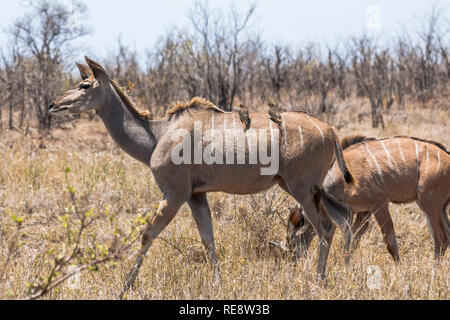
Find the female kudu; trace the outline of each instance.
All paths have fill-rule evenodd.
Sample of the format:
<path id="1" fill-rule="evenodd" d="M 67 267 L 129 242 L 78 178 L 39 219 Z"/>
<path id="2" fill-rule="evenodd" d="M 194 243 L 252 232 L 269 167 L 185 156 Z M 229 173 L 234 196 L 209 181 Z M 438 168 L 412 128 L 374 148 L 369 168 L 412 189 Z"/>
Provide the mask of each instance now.
<path id="1" fill-rule="evenodd" d="M 435 249 L 435 259 L 440 261 L 450 243 L 450 225 L 446 210 L 450 201 L 450 155 L 444 146 L 438 143 L 415 138 L 401 136 L 383 139 L 369 138 L 359 135 L 343 138 L 342 145 L 344 152 L 344 157 L 357 183 L 351 185 L 345 184 L 342 176 L 333 165 L 324 182 L 324 189 L 337 199 L 349 205 L 356 216 L 352 229 L 353 237 L 353 249 L 357 246 L 368 225 L 368 219 L 373 214 L 381 229 L 386 246 L 394 261 L 398 262 L 400 258 L 393 224 L 388 207 L 389 202 L 396 203 L 407 203 L 416 201 L 421 210 L 426 214 L 433 237 Z M 301 209 L 294 208 L 289 216 L 287 241 L 293 245 L 298 244 L 306 250 L 314 236 L 314 231 L 308 222 L 303 218 Z M 350 250 L 349 241 L 345 249 Z M 348 253 L 347 262 L 351 259 Z"/>
<path id="2" fill-rule="evenodd" d="M 146 229 L 142 241 L 142 248 L 124 285 L 123 293 L 132 286 L 145 256 L 153 241 L 170 222 L 186 201 L 190 206 L 202 240 L 209 254 L 211 262 L 218 274 L 218 260 L 216 256 L 211 215 L 205 193 L 219 191 L 235 194 L 249 194 L 261 192 L 278 184 L 298 201 L 305 210 L 305 215 L 323 240 L 318 268 L 319 274 L 324 274 L 328 251 L 329 232 L 320 228 L 320 215 L 317 209 L 319 197 L 323 202 L 329 215 L 342 229 L 346 229 L 351 214 L 346 207 L 341 205 L 320 188 L 335 156 L 348 182 L 353 180 L 345 164 L 340 146 L 332 128 L 305 113 L 293 112 L 281 114 L 282 121 L 279 126 L 271 121 L 268 114 L 260 113 L 250 114 L 251 122 L 250 128 L 245 133 L 237 113 L 226 113 L 202 98 L 195 98 L 188 104 L 180 104 L 168 112 L 165 118 L 151 121 L 149 114 L 138 109 L 99 64 L 85 57 L 89 66 L 77 64 L 82 76 L 83 81 L 49 106 L 52 114 L 79 113 L 95 109 L 112 138 L 129 154 L 150 167 L 156 182 L 163 195 L 159 211 L 152 219 Z M 179 149 L 181 137 L 198 137 L 198 126 L 202 136 L 208 130 L 225 137 L 229 129 L 233 129 L 235 134 L 241 136 L 244 143 L 236 146 L 221 143 L 215 147 L 227 154 L 227 163 L 215 154 L 217 162 L 207 164 L 196 158 L 197 150 L 207 150 L 206 140 L 183 140 L 191 150 Z M 253 158 L 250 135 L 252 130 L 260 131 L 260 137 L 268 138 L 269 149 L 279 157 L 279 167 L 273 172 L 261 174 L 265 164 L 250 163 Z M 235 153 L 243 152 L 243 162 L 228 164 L 230 151 L 235 162 Z M 173 159 L 174 151 L 188 162 L 176 164 Z"/>

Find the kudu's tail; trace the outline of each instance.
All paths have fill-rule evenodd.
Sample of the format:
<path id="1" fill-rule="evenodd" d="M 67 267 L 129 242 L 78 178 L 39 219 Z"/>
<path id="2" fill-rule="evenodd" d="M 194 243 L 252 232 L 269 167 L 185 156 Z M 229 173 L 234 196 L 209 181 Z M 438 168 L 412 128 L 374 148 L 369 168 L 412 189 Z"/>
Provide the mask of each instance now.
<path id="1" fill-rule="evenodd" d="M 316 198 L 319 194 L 321 200 L 326 209 L 328 215 L 331 220 L 335 222 L 337 226 L 341 229 L 347 241 L 350 241 L 351 235 L 351 231 L 352 213 L 351 208 L 348 207 L 334 198 L 332 195 L 330 195 L 320 188 L 316 194 Z"/>
<path id="2" fill-rule="evenodd" d="M 351 184 L 355 183 L 355 181 L 351 173 L 346 164 L 339 141 L 335 132 L 333 131 L 335 143 L 335 152 L 337 161 L 340 169 L 344 176 L 346 183 Z"/>

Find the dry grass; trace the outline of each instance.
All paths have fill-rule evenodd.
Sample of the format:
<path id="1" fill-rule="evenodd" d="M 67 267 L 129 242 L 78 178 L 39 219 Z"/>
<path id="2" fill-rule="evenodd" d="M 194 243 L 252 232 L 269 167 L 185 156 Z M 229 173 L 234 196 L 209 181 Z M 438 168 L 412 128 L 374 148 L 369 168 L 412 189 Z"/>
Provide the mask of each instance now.
<path id="1" fill-rule="evenodd" d="M 317 239 L 306 260 L 296 263 L 270 249 L 267 240 L 283 240 L 285 235 L 284 219 L 288 208 L 294 204 L 291 198 L 281 204 L 285 196 L 277 189 L 255 198 L 216 194 L 208 195 L 212 209 L 217 247 L 222 275 L 222 286 L 217 288 L 210 281 L 212 274 L 193 219 L 186 205 L 150 250 L 141 271 L 136 288 L 128 297 L 134 299 L 449 299 L 449 252 L 440 264 L 433 262 L 433 245 L 424 214 L 414 205 L 395 205 L 391 209 L 398 238 L 402 262 L 396 266 L 387 252 L 377 225 L 372 224 L 349 266 L 344 263 L 341 238 L 338 232 L 330 254 L 327 285 L 317 281 L 315 273 L 317 254 Z M 41 143 L 31 135 L 25 137 L 15 132 L 6 132 L 0 135 L 0 299 L 19 299 L 25 297 L 28 284 L 47 274 L 52 266 L 53 252 L 61 252 L 67 239 L 66 231 L 58 217 L 66 215 L 71 203 L 65 180 L 65 167 L 71 167 L 67 178 L 75 191 L 79 210 L 88 211 L 93 208 L 98 218 L 86 231 L 87 235 L 95 236 L 98 243 L 110 243 L 117 228 L 127 232 L 136 226 L 137 213 L 152 212 L 161 198 L 149 170 L 118 149 L 111 140 L 100 122 L 80 120 L 74 129 L 58 130 Z M 328 119 L 330 123 L 340 127 L 341 136 L 359 131 L 373 135 L 385 136 L 399 134 L 412 135 L 436 140 L 450 146 L 449 113 L 445 108 L 433 110 L 411 107 L 405 110 L 393 109 L 386 117 L 387 131 L 369 129 L 369 117 L 358 118 L 359 103 L 348 103 L 339 107 L 339 114 Z M 99 271 L 90 271 L 82 274 L 79 288 L 62 285 L 45 297 L 51 299 L 115 299 L 140 243 L 136 241 L 133 246 L 120 261 L 100 266 Z M 368 267 L 375 265 L 382 269 L 380 289 L 372 290 L 367 288 Z M 20 229 L 11 218 L 13 214 L 24 220 Z M 108 210 L 116 217 L 112 222 L 102 213 Z M 82 239 L 82 246 L 89 246 L 88 237 Z"/>

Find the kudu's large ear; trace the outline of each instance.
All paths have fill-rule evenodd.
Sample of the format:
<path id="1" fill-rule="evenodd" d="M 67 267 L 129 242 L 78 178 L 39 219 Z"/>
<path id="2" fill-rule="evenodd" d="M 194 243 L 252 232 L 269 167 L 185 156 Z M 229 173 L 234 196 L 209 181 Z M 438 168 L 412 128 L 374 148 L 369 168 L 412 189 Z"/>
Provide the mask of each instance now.
<path id="1" fill-rule="evenodd" d="M 291 233 L 297 230 L 301 227 L 301 221 L 303 217 L 301 208 L 296 207 L 292 209 L 291 209 L 288 221 L 288 228 Z"/>
<path id="2" fill-rule="evenodd" d="M 91 69 L 94 76 L 96 80 L 97 80 L 100 82 L 105 83 L 109 82 L 110 79 L 109 76 L 104 68 L 98 63 L 90 59 L 86 56 L 85 55 L 85 59 L 87 63 Z"/>
<path id="3" fill-rule="evenodd" d="M 75 62 L 77 63 L 75 63 L 78 68 L 80 72 L 80 74 L 83 80 L 85 80 L 93 75 L 92 71 L 89 66 L 82 64 Z"/>

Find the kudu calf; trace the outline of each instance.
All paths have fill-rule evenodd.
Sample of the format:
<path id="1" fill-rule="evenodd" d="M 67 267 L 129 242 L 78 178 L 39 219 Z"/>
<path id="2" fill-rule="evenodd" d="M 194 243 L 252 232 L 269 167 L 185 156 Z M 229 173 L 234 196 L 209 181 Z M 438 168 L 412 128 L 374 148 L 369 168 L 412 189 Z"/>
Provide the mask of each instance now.
<path id="1" fill-rule="evenodd" d="M 234 194 L 250 194 L 264 191 L 278 184 L 298 201 L 305 210 L 305 215 L 322 239 L 321 252 L 318 267 L 319 274 L 324 274 L 331 234 L 321 228 L 318 204 L 327 207 L 326 213 L 345 231 L 351 212 L 322 190 L 321 185 L 335 157 L 348 183 L 352 178 L 343 158 L 341 149 L 333 128 L 303 112 L 290 112 L 280 114 L 280 124 L 274 124 L 266 113 L 249 113 L 249 124 L 245 131 L 237 112 L 226 113 L 204 99 L 194 98 L 190 103 L 177 105 L 169 111 L 163 119 L 152 120 L 149 114 L 138 110 L 128 97 L 108 75 L 104 68 L 86 57 L 87 65 L 77 64 L 82 76 L 83 81 L 49 106 L 52 114 L 79 113 L 95 109 L 112 138 L 129 154 L 150 167 L 163 198 L 158 211 L 149 223 L 143 235 L 142 248 L 124 285 L 123 293 L 132 286 L 145 256 L 152 243 L 170 222 L 184 203 L 188 203 L 211 261 L 218 274 L 218 260 L 215 250 L 212 221 L 206 193 L 219 191 Z M 259 139 L 265 142 L 269 152 L 279 160 L 278 166 L 268 171 L 267 164 L 261 162 L 262 150 L 254 149 Z M 242 137 L 230 145 L 220 137 Z M 208 150 L 210 154 L 207 160 L 201 158 Z M 210 144 L 211 140 L 215 143 L 214 148 Z M 256 161 L 259 154 L 260 164 Z"/>
<path id="2" fill-rule="evenodd" d="M 444 146 L 436 142 L 402 136 L 383 139 L 369 138 L 359 135 L 343 138 L 342 145 L 344 157 L 356 182 L 351 185 L 344 183 L 344 179 L 335 166 L 331 168 L 324 182 L 324 189 L 336 198 L 350 206 L 356 218 L 352 227 L 353 239 L 353 249 L 357 246 L 368 225 L 368 219 L 372 214 L 380 226 L 384 241 L 390 254 L 396 262 L 400 260 L 394 227 L 388 208 L 389 202 L 398 204 L 416 201 L 421 210 L 426 214 L 434 241 L 436 261 L 441 259 L 450 243 L 450 225 L 446 210 L 450 201 L 450 155 Z M 303 216 L 302 209 L 295 208 L 291 211 L 288 222 L 287 239 L 291 249 L 296 246 L 307 249 L 314 236 L 314 230 Z M 334 226 L 325 220 L 323 225 L 327 225 L 334 230 Z M 350 242 L 346 243 L 346 250 L 350 249 Z M 346 259 L 348 263 L 350 257 L 350 250 Z"/>

